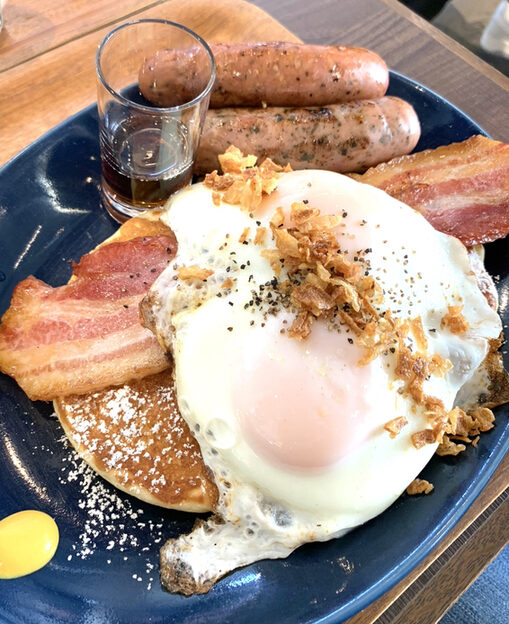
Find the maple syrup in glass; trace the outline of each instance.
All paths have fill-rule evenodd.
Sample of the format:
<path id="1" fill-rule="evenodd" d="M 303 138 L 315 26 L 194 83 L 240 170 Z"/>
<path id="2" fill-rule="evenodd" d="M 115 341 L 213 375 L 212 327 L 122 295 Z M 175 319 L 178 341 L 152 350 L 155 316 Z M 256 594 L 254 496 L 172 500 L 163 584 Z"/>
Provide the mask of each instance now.
<path id="1" fill-rule="evenodd" d="M 191 181 L 193 164 L 215 77 L 215 64 L 212 52 L 207 43 L 184 25 L 160 19 L 140 19 L 118 25 L 103 38 L 96 55 L 97 97 L 102 174 L 102 200 L 109 213 L 120 222 L 147 210 L 162 208 L 169 197 Z M 190 76 L 190 82 L 194 87 L 187 100 L 175 106 L 161 106 L 145 98 L 139 88 L 140 75 L 147 62 L 156 63 L 162 50 L 178 50 L 174 62 L 181 63 L 188 53 L 192 53 L 193 66 L 204 79 L 195 85 Z M 163 86 L 169 90 L 177 75 L 170 66 L 168 83 Z"/>
<path id="2" fill-rule="evenodd" d="M 128 211 L 132 216 L 143 210 L 161 207 L 171 194 L 188 184 L 192 178 L 193 152 L 187 127 L 180 120 L 171 118 L 165 119 L 133 115 L 121 120 L 108 129 L 103 126 L 100 132 L 102 163 L 103 189 L 113 211 L 117 203 L 122 205 L 122 213 Z"/>

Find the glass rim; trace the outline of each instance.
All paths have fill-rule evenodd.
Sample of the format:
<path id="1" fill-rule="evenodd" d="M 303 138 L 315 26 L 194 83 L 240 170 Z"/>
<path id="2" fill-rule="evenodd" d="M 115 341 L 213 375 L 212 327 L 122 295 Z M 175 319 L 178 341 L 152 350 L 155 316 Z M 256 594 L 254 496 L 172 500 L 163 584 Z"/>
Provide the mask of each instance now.
<path id="1" fill-rule="evenodd" d="M 133 106 L 141 110 L 154 113 L 159 112 L 164 113 L 179 112 L 187 109 L 193 107 L 206 97 L 211 90 L 215 81 L 216 73 L 216 65 L 214 56 L 210 47 L 205 40 L 189 28 L 181 24 L 169 20 L 154 18 L 142 18 L 144 19 L 133 20 L 120 24 L 107 33 L 100 43 L 97 50 L 95 61 L 96 74 L 104 88 L 114 97 L 121 102 L 129 106 Z M 209 57 L 211 64 L 211 73 L 209 81 L 204 89 L 192 100 L 183 104 L 171 107 L 167 107 L 149 106 L 133 102 L 124 96 L 109 85 L 104 76 L 100 64 L 101 55 L 106 44 L 121 30 L 127 27 L 143 23 L 155 23 L 167 25 L 175 27 L 191 35 L 198 43 L 202 45 Z"/>

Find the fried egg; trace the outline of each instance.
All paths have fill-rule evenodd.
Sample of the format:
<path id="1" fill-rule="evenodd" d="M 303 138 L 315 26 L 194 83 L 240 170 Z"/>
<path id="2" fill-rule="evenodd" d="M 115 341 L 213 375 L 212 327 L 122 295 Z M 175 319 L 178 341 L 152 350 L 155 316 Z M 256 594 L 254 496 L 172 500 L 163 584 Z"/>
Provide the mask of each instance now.
<path id="1" fill-rule="evenodd" d="M 403 319 L 421 318 L 427 356 L 435 355 L 452 364 L 444 375 L 432 375 L 422 383 L 425 393 L 442 401 L 446 410 L 452 409 L 459 391 L 479 369 L 489 349 L 489 339 L 499 337 L 502 322 L 480 291 L 465 248 L 457 239 L 435 231 L 420 214 L 377 189 L 336 173 L 306 170 L 281 174 L 276 188 L 253 214 L 223 202 L 215 202 L 211 189 L 199 183 L 175 195 L 162 218 L 177 236 L 178 252 L 174 263 L 156 280 L 150 294 L 152 325 L 174 360 L 174 380 L 180 411 L 195 435 L 220 491 L 216 515 L 189 534 L 168 542 L 162 550 L 163 582 L 186 593 L 207 591 L 214 582 L 230 570 L 263 558 L 285 557 L 302 543 L 332 539 L 376 516 L 393 503 L 430 460 L 437 443 L 415 448 L 411 435 L 428 428 L 426 411 L 408 396 L 396 374 L 396 357 L 390 350 L 361 365 L 363 350 L 346 324 L 333 327 L 318 318 L 305 341 L 288 337 L 296 311 L 282 304 L 276 285 L 285 279 L 285 268 L 278 276 L 262 249 L 275 249 L 269 222 L 280 207 L 287 219 L 294 201 L 318 209 L 321 214 L 342 217 L 334 231 L 345 258 L 362 264 L 365 274 L 373 276 L 383 293 L 380 313 Z M 442 322 L 450 306 L 460 306 L 469 329 L 456 334 Z M 393 438 L 383 425 L 401 416 L 408 424 Z M 199 279 L 180 279 L 184 266 L 204 269 Z M 415 352 L 423 347 L 410 332 L 406 345 Z"/>

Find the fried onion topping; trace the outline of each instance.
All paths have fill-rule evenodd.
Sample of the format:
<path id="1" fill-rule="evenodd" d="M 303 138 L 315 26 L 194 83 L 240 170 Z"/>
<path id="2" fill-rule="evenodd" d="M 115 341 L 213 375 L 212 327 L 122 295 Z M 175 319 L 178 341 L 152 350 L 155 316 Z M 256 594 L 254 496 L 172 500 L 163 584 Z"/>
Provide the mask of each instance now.
<path id="1" fill-rule="evenodd" d="M 196 265 L 192 265 L 178 268 L 178 275 L 179 279 L 186 280 L 196 279 L 201 280 L 205 280 L 215 272 L 213 270 L 201 268 Z"/>
<path id="2" fill-rule="evenodd" d="M 448 306 L 448 311 L 441 321 L 441 328 L 447 328 L 454 334 L 461 334 L 466 332 L 469 328 L 469 323 L 462 314 L 463 306 L 458 305 L 454 306 Z"/>
<path id="3" fill-rule="evenodd" d="M 434 487 L 431 483 L 424 479 L 416 478 L 406 489 L 406 493 L 409 495 L 428 494 L 433 491 Z"/>
<path id="4" fill-rule="evenodd" d="M 223 173 L 222 175 L 215 171 L 205 176 L 204 184 L 213 190 L 212 198 L 216 205 L 223 201 L 229 204 L 236 204 L 248 211 L 254 212 L 260 206 L 263 196 L 271 193 L 276 189 L 280 172 L 292 170 L 289 166 L 283 168 L 269 159 L 265 159 L 260 165 L 256 166 L 257 158 L 252 155 L 244 156 L 238 148 L 230 146 L 226 152 L 218 157 Z"/>

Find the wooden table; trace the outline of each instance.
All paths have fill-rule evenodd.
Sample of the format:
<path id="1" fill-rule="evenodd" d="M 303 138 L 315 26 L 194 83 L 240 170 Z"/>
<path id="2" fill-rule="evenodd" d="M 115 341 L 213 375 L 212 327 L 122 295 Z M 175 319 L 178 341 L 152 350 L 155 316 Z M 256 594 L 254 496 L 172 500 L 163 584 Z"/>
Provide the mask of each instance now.
<path id="1" fill-rule="evenodd" d="M 107 0 L 10 0 L 4 10 L 5 25 L 0 37 L 0 164 L 5 162 L 47 130 L 95 100 L 94 52 L 99 41 L 114 24 L 132 17 L 148 16 L 168 18 L 188 24 L 206 38 L 218 40 L 254 40 L 262 38 L 294 40 L 298 38 L 311 43 L 340 43 L 371 48 L 383 56 L 389 66 L 435 90 L 465 111 L 494 137 L 509 142 L 509 80 L 394 0 L 257 0 L 251 4 L 238 0 L 168 0 L 164 1 L 126 0 L 118 4 Z M 394 624 L 435 623 L 509 540 L 509 457 L 506 457 L 482 493 L 457 525 L 421 565 L 382 598 L 350 620 L 350 624 L 389 623 Z M 281 23 L 270 19 L 262 8 Z"/>

